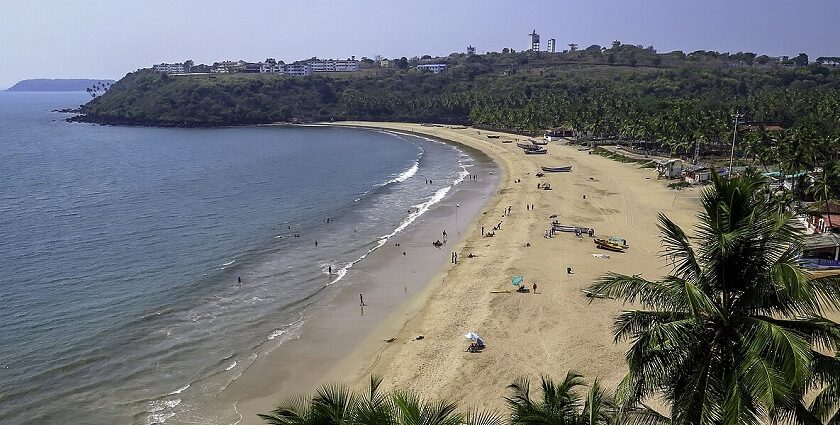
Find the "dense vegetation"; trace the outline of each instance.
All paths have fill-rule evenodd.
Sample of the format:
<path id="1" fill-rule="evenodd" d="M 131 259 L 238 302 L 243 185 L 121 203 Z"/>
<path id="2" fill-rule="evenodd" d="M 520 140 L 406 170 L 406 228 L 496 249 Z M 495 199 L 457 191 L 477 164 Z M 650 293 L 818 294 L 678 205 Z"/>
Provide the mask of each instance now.
<path id="1" fill-rule="evenodd" d="M 471 56 L 456 54 L 444 59 L 451 67 L 443 74 L 433 74 L 410 69 L 364 69 L 356 73 L 302 77 L 255 74 L 168 76 L 144 69 L 127 75 L 106 93 L 85 105 L 82 121 L 117 124 L 173 126 L 218 126 L 303 121 L 357 120 L 427 122 L 469 124 L 535 133 L 554 126 L 567 126 L 594 136 L 639 140 L 677 152 L 691 152 L 696 142 L 712 147 L 731 134 L 733 112 L 741 110 L 744 120 L 775 125 L 826 142 L 840 140 L 840 69 L 816 64 L 805 66 L 798 57 L 786 65 L 768 62 L 768 58 L 747 53 L 725 55 L 709 52 L 655 54 L 652 50 L 623 45 L 608 49 L 596 46 L 570 53 L 493 53 Z M 396 61 L 401 68 L 417 61 Z"/>
<path id="2" fill-rule="evenodd" d="M 614 322 L 614 338 L 632 342 L 626 356 L 629 371 L 613 396 L 596 381 L 582 394 L 578 389 L 586 386 L 580 376 L 570 372 L 560 384 L 543 377 L 540 399 L 533 398 L 528 380 L 519 380 L 508 386 L 513 394 L 506 399 L 511 410 L 507 420 L 491 414 L 458 415 L 454 404 L 424 401 L 406 391 L 385 396 L 377 391 L 379 381 L 373 378 L 369 395 L 355 396 L 346 387 L 326 386 L 311 398 L 298 398 L 261 417 L 269 424 L 284 425 L 356 424 L 361 425 L 483 425 L 646 424 L 807 424 L 840 424 L 840 325 L 822 316 L 824 311 L 840 309 L 840 277 L 813 278 L 798 265 L 802 240 L 793 227 L 792 214 L 773 208 L 763 177 L 751 172 L 729 180 L 714 176 L 713 185 L 702 192 L 697 237 L 692 243 L 681 228 L 664 216 L 660 216 L 664 257 L 671 261 L 671 275 L 652 282 L 639 276 L 608 274 L 589 287 L 594 293 L 641 305 L 642 309 L 624 311 Z M 652 401 L 664 403 L 668 410 L 658 413 L 645 403 Z"/>

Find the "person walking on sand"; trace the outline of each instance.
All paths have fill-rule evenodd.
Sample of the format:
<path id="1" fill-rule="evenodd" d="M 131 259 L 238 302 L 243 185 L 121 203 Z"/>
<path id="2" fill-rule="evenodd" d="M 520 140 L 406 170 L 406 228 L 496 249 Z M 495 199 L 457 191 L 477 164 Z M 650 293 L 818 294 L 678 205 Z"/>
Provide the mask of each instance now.
<path id="1" fill-rule="evenodd" d="M 482 226 L 481 229 L 481 235 L 484 236 L 484 226 Z"/>
<path id="2" fill-rule="evenodd" d="M 537 292 L 537 286 L 536 282 L 534 282 L 532 288 L 532 289 L 533 292 L 531 293 L 536 294 Z"/>
<path id="3" fill-rule="evenodd" d="M 446 231 L 444 230 L 442 233 L 443 238 L 446 239 L 447 235 Z"/>
<path id="4" fill-rule="evenodd" d="M 360 299 L 360 306 L 365 306 L 366 304 L 364 302 L 363 298 L 363 294 L 360 293 L 359 295 Z"/>

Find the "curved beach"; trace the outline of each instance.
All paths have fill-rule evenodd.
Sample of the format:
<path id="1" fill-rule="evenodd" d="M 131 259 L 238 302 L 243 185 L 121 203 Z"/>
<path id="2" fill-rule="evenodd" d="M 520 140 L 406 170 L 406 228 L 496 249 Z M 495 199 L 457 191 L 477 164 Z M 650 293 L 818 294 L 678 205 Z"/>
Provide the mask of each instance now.
<path id="1" fill-rule="evenodd" d="M 653 170 L 618 162 L 552 141 L 546 155 L 525 155 L 515 144 L 502 141 L 528 138 L 504 133 L 393 123 L 345 123 L 410 131 L 439 137 L 480 150 L 492 158 L 504 172 L 498 190 L 458 244 L 459 264 L 442 267 L 422 292 L 394 314 L 362 345 L 324 378 L 364 386 L 370 373 L 383 377 L 386 388 L 412 390 L 425 397 L 456 402 L 464 409 L 476 406 L 503 410 L 506 386 L 521 375 L 537 378 L 541 373 L 559 377 L 571 369 L 582 373 L 589 379 L 600 378 L 605 385 L 614 387 L 625 373 L 624 344 L 614 344 L 611 332 L 612 321 L 623 307 L 618 301 L 587 298 L 581 291 L 607 271 L 658 277 L 668 272 L 658 254 L 660 246 L 656 215 L 661 212 L 685 228 L 693 226 L 698 206 L 698 189 L 674 191 L 657 179 Z M 548 239 L 543 237 L 554 213 L 562 223 L 595 227 L 597 235 L 621 235 L 631 246 L 625 253 L 614 253 L 598 249 L 587 236 L 580 239 L 569 233 L 559 233 Z M 468 342 L 463 335 L 469 331 L 479 332 L 487 342 L 487 349 L 480 353 L 466 353 Z M 537 293 L 515 293 L 509 279 L 522 274 L 529 289 L 536 282 Z M 535 176 L 540 166 L 574 165 L 571 173 L 548 173 L 542 179 Z M 488 231 L 501 221 L 503 227 L 491 238 L 481 237 L 481 227 Z M 550 182 L 552 190 L 536 189 L 539 182 Z M 512 214 L 501 216 L 510 205 Z M 491 140 L 488 134 L 501 136 Z M 533 211 L 525 208 L 533 203 Z"/>

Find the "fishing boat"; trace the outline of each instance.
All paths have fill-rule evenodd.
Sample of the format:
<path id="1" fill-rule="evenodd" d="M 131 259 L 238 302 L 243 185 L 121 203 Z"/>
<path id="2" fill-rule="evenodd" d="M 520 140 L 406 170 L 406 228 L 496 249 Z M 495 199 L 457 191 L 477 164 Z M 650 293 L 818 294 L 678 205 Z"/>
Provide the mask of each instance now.
<path id="1" fill-rule="evenodd" d="M 594 242 L 599 248 L 608 250 L 616 252 L 623 252 L 625 248 L 624 246 L 618 244 L 607 239 L 599 238 L 595 238 Z"/>
<path id="2" fill-rule="evenodd" d="M 486 137 L 490 139 L 496 139 L 500 138 L 500 135 L 487 135 Z"/>
<path id="3" fill-rule="evenodd" d="M 570 172 L 572 167 L 570 164 L 569 166 L 553 167 L 549 167 L 543 166 L 541 167 L 542 171 L 549 172 Z"/>
<path id="4" fill-rule="evenodd" d="M 541 148 L 537 148 L 539 149 L 528 149 L 524 150 L 524 153 L 527 154 L 547 154 L 547 149 Z"/>
<path id="5" fill-rule="evenodd" d="M 540 145 L 540 146 L 549 144 L 548 143 L 548 142 L 544 140 L 540 140 L 530 139 L 528 140 L 534 145 Z"/>
<path id="6" fill-rule="evenodd" d="M 618 236 L 614 236 L 608 238 L 609 241 L 619 245 L 625 248 L 625 249 L 629 247 L 629 246 L 625 238 Z"/>
<path id="7" fill-rule="evenodd" d="M 505 140 L 503 141 L 502 142 L 502 143 L 507 144 L 514 142 L 511 140 Z"/>
<path id="8" fill-rule="evenodd" d="M 552 227 L 555 232 L 561 232 L 576 233 L 580 232 L 582 234 L 589 234 L 590 232 L 594 234 L 594 228 L 570 225 L 563 225 L 556 221 L 552 222 Z"/>
<path id="9" fill-rule="evenodd" d="M 523 149 L 540 149 L 538 146 L 530 144 L 521 143 L 517 143 L 517 146 Z"/>

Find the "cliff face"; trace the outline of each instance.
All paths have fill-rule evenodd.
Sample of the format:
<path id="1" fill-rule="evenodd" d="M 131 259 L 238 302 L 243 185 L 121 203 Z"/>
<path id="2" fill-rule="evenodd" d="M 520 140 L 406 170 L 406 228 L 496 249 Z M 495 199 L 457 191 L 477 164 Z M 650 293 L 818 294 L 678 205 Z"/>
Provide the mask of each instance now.
<path id="1" fill-rule="evenodd" d="M 98 84 L 111 84 L 115 82 L 114 80 L 100 79 L 29 79 L 20 81 L 6 91 L 28 91 L 33 92 L 79 91 L 83 92 L 87 89 Z"/>

